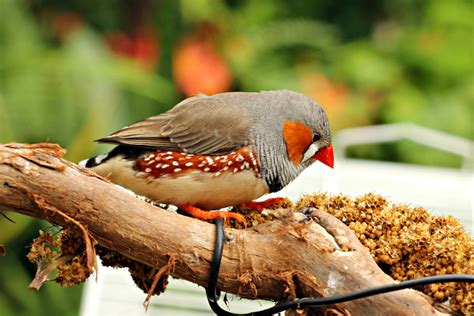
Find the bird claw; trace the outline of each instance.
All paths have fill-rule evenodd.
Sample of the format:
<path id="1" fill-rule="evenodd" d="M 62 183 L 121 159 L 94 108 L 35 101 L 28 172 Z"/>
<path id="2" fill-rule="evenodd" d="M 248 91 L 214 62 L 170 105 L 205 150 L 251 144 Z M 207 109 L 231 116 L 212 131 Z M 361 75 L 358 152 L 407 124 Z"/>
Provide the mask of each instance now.
<path id="1" fill-rule="evenodd" d="M 213 215 L 212 219 L 221 218 L 222 218 L 225 220 L 227 220 L 231 218 L 235 219 L 237 222 L 241 223 L 244 227 L 244 228 L 248 227 L 248 224 L 244 216 L 240 214 L 233 212 L 215 211 L 216 212 L 211 212 L 209 213 Z"/>
<path id="2" fill-rule="evenodd" d="M 214 211 L 212 212 L 203 210 L 194 206 L 188 205 L 182 205 L 178 208 L 189 214 L 195 218 L 203 220 L 214 220 L 217 218 L 221 218 L 227 220 L 232 218 L 236 220 L 237 222 L 242 223 L 247 228 L 248 224 L 244 216 L 240 214 L 232 212 L 222 211 Z"/>

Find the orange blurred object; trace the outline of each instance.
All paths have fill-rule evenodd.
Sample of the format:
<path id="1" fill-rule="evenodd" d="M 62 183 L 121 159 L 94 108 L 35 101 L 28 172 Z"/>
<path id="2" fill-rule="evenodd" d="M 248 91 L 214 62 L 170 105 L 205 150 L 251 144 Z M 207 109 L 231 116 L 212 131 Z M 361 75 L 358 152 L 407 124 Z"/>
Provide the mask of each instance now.
<path id="1" fill-rule="evenodd" d="M 209 95 L 229 91 L 232 83 L 232 76 L 228 65 L 224 59 L 218 53 L 211 41 L 200 36 L 196 37 L 191 36 L 184 39 L 174 52 L 173 59 L 173 70 L 174 78 L 180 90 L 187 96 L 192 96 L 201 93 Z"/>
<path id="2" fill-rule="evenodd" d="M 308 73 L 301 76 L 302 92 L 312 98 L 324 107 L 330 120 L 336 117 L 345 110 L 350 94 L 350 92 L 345 85 L 333 82 L 321 74 L 317 73 Z"/>
<path id="3" fill-rule="evenodd" d="M 147 69 L 151 70 L 155 68 L 159 57 L 159 44 L 155 35 L 151 27 L 142 27 L 135 30 L 133 37 L 120 32 L 107 34 L 106 37 L 106 41 L 111 49 L 118 55 L 131 58 Z"/>

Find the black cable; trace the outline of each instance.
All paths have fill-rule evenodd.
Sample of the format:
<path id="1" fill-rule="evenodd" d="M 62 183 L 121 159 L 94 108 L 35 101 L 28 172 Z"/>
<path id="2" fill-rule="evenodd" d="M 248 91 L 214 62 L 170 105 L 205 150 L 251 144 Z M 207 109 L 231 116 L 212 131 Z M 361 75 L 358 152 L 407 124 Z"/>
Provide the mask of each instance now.
<path id="1" fill-rule="evenodd" d="M 219 218 L 215 221 L 216 227 L 216 238 L 214 258 L 211 267 L 208 285 L 206 292 L 208 302 L 211 308 L 217 315 L 232 316 L 260 316 L 269 315 L 282 312 L 288 309 L 292 309 L 325 305 L 332 305 L 376 295 L 435 283 L 456 282 L 461 282 L 474 283 L 474 275 L 466 274 L 455 274 L 431 276 L 422 278 L 405 281 L 399 283 L 380 286 L 331 297 L 311 298 L 305 298 L 285 301 L 277 303 L 275 306 L 260 311 L 242 314 L 236 314 L 222 309 L 218 304 L 219 294 L 216 288 L 221 261 L 224 239 L 223 219 Z"/>
<path id="2" fill-rule="evenodd" d="M 223 218 L 216 218 L 215 222 L 216 228 L 216 236 L 214 257 L 211 266 L 209 279 L 208 284 L 206 291 L 208 302 L 212 310 L 217 314 L 221 309 L 217 302 L 219 298 L 220 294 L 216 288 L 221 261 L 224 242 L 224 237 Z"/>

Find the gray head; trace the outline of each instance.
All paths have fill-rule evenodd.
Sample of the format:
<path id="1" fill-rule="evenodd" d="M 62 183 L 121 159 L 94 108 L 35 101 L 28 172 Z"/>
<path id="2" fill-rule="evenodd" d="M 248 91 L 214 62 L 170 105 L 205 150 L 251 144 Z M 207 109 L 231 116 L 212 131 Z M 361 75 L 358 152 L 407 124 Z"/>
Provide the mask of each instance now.
<path id="1" fill-rule="evenodd" d="M 271 192 L 278 191 L 292 181 L 306 168 L 317 160 L 331 167 L 333 166 L 333 156 L 331 142 L 331 133 L 326 113 L 319 104 L 302 94 L 290 91 L 278 91 L 260 92 L 259 97 L 247 104 L 250 115 L 251 125 L 251 139 L 260 159 L 262 174 L 270 188 Z"/>

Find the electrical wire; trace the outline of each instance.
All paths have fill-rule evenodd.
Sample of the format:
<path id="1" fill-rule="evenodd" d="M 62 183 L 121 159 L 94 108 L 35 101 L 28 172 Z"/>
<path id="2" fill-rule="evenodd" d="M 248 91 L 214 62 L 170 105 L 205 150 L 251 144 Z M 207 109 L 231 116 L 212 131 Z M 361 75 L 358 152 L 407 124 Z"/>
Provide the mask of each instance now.
<path id="1" fill-rule="evenodd" d="M 217 302 L 219 298 L 220 294 L 217 289 L 217 285 L 218 275 L 220 267 L 224 242 L 224 237 L 223 218 L 217 218 L 215 222 L 216 228 L 216 234 L 215 249 L 213 261 L 211 265 L 209 281 L 208 282 L 208 286 L 206 290 L 207 299 L 213 311 L 220 310 L 220 308 Z M 217 307 L 216 310 L 213 309 Z"/>
<path id="2" fill-rule="evenodd" d="M 223 225 L 223 221 L 220 217 L 215 220 L 216 230 L 216 236 L 214 257 L 211 266 L 208 284 L 206 291 L 208 302 L 211 308 L 217 315 L 230 316 L 259 316 L 270 315 L 284 311 L 288 309 L 294 309 L 326 305 L 331 305 L 391 292 L 435 283 L 456 282 L 461 282 L 474 283 L 474 275 L 464 274 L 456 274 L 432 276 L 395 283 L 352 292 L 352 293 L 337 295 L 331 297 L 311 298 L 304 298 L 279 302 L 275 306 L 259 311 L 241 314 L 232 313 L 221 308 L 218 303 L 220 293 L 217 289 L 217 283 L 225 238 Z"/>

